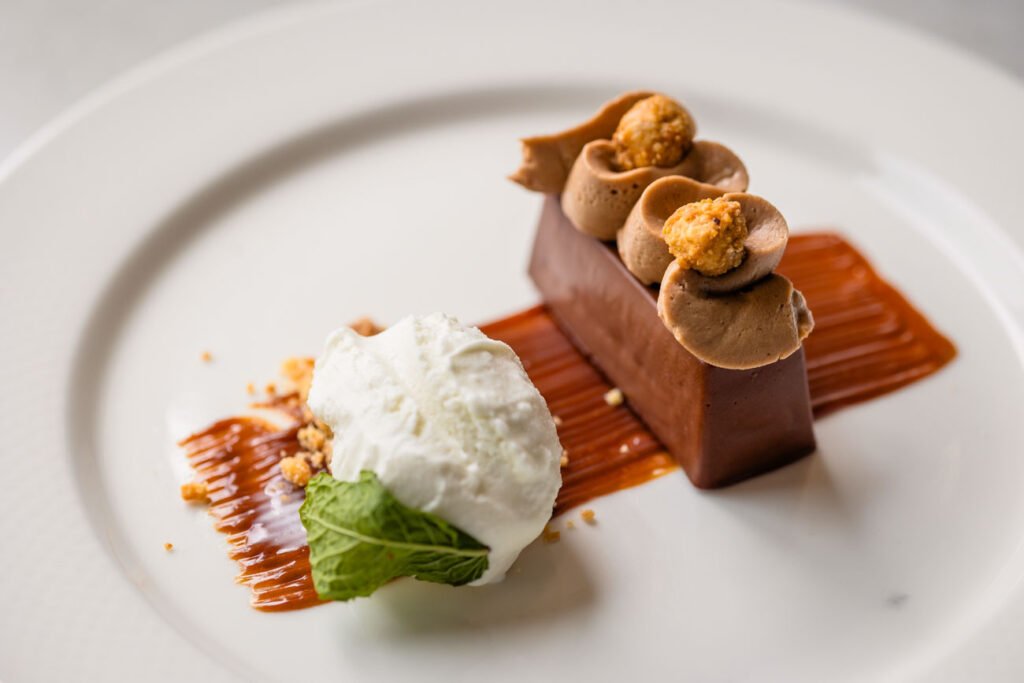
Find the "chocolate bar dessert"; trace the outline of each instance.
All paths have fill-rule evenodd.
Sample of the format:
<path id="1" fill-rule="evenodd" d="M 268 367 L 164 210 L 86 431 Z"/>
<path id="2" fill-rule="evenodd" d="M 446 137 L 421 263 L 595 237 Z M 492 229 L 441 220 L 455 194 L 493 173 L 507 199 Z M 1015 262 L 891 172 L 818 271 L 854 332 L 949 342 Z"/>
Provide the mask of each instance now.
<path id="1" fill-rule="evenodd" d="M 775 273 L 788 241 L 787 221 L 767 200 L 745 192 L 748 174 L 738 157 L 721 144 L 692 139 L 697 129 L 687 109 L 662 94 L 629 93 L 605 105 L 591 121 L 563 133 L 523 140 L 523 165 L 511 178 L 530 189 L 547 193 L 528 270 L 552 315 L 568 337 L 626 396 L 630 405 L 679 462 L 695 486 L 702 488 L 722 487 L 788 464 L 814 451 L 815 444 L 802 340 L 813 330 L 813 319 L 800 292 L 783 276 Z"/>

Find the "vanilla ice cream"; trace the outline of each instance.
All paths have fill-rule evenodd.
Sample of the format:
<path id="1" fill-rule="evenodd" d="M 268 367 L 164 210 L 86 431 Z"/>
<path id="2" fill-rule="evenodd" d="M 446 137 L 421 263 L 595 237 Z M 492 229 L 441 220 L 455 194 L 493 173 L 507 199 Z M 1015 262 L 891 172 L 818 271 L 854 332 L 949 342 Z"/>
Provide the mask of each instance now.
<path id="1" fill-rule="evenodd" d="M 377 336 L 364 337 L 345 327 L 332 333 L 316 363 L 308 403 L 314 414 L 334 430 L 332 474 L 341 481 L 357 481 L 361 470 L 373 471 L 384 486 L 404 505 L 440 516 L 490 548 L 488 570 L 474 585 L 500 581 L 521 550 L 539 535 L 550 517 L 560 483 L 561 448 L 551 414 L 511 348 L 444 314 L 406 317 Z"/>

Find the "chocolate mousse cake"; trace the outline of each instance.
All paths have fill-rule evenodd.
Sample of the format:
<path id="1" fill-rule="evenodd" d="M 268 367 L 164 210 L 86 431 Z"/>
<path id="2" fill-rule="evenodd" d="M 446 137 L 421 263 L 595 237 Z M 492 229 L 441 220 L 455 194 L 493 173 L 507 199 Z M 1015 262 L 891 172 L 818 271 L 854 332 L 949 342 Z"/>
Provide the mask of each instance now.
<path id="1" fill-rule="evenodd" d="M 629 404 L 678 461 L 696 487 L 722 487 L 788 464 L 812 452 L 816 448 L 802 341 L 813 329 L 813 319 L 798 289 L 775 271 L 789 241 L 786 220 L 767 200 L 745 192 L 749 176 L 740 159 L 722 144 L 692 139 L 697 129 L 687 109 L 662 94 L 628 93 L 606 104 L 591 120 L 561 134 L 523 139 L 523 165 L 510 177 L 527 188 L 547 193 L 528 270 L 554 319 L 572 341 L 624 394 Z"/>

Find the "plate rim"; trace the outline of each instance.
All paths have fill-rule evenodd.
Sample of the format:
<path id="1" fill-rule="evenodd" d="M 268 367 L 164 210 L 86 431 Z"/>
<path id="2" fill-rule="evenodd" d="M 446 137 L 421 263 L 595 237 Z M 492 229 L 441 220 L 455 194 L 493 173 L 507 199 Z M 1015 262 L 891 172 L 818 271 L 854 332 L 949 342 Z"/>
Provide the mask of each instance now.
<path id="1" fill-rule="evenodd" d="M 58 144 L 84 120 L 102 115 L 107 106 L 129 93 L 137 92 L 175 72 L 183 66 L 216 56 L 236 45 L 312 21 L 317 17 L 345 13 L 352 8 L 386 4 L 362 0 L 355 0 L 350 2 L 287 6 L 267 10 L 189 41 L 135 67 L 88 94 L 35 132 L 0 162 L 0 205 L 3 201 L 5 191 L 32 161 Z M 1019 99 L 1024 103 L 1024 86 L 1002 69 L 965 50 L 922 32 L 900 26 L 898 32 L 911 33 L 914 38 L 950 56 L 951 60 L 966 62 L 968 71 L 979 69 L 1004 80 Z M 830 6 L 826 14 L 833 16 L 854 16 L 859 21 L 886 27 L 890 24 L 864 12 Z M 1010 257 L 1024 263 L 1017 235 L 1010 233 L 1004 246 L 1009 248 Z M 1009 328 L 1020 334 L 1024 311 L 1013 309 L 1010 314 L 1014 324 Z M 780 3 L 789 6 L 810 7 L 803 3 Z M 1024 671 L 1024 656 L 1016 664 Z M 13 375 L 13 371 L 5 369 L 5 376 Z M 996 234 L 1006 229 L 997 225 Z M 1023 348 L 1018 337 L 1018 349 Z"/>

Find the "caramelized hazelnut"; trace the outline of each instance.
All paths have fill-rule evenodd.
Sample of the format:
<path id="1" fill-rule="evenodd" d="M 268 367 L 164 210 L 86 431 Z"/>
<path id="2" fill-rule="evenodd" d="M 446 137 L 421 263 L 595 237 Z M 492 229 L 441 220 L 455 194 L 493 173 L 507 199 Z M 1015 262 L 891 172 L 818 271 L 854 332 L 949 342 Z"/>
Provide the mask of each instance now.
<path id="1" fill-rule="evenodd" d="M 662 235 L 670 251 L 682 268 L 695 270 L 708 277 L 720 276 L 739 266 L 743 261 L 745 254 L 744 242 L 749 234 L 741 206 L 738 202 L 720 198 L 712 198 L 686 204 L 675 211 L 665 222 Z"/>
<path id="2" fill-rule="evenodd" d="M 612 139 L 616 149 L 616 162 L 620 170 L 625 171 L 648 166 L 669 167 L 678 164 L 690 148 L 695 132 L 695 123 L 687 110 L 674 100 L 663 95 L 653 95 L 634 104 L 621 119 Z"/>

